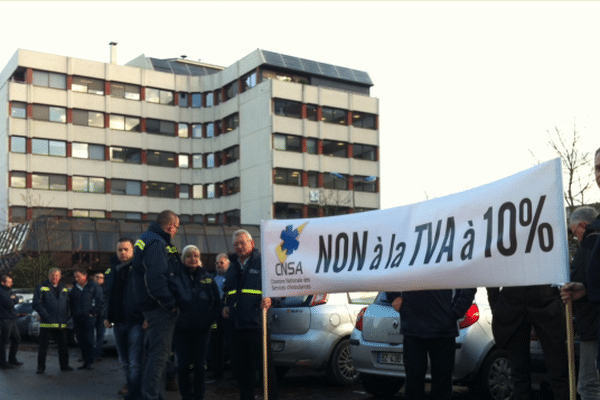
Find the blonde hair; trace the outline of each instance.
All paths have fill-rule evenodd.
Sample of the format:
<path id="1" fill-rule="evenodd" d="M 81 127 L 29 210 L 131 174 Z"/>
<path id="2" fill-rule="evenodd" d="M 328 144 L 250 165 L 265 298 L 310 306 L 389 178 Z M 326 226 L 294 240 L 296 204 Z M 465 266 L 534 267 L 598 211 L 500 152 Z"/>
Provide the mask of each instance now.
<path id="1" fill-rule="evenodd" d="M 197 246 L 193 245 L 188 245 L 184 247 L 181 254 L 181 259 L 182 263 L 185 263 L 185 258 L 188 254 L 189 253 L 193 251 L 197 251 L 199 254 L 200 255 L 201 254 L 200 251 Z M 202 266 L 202 264 L 200 261 L 200 266 Z"/>

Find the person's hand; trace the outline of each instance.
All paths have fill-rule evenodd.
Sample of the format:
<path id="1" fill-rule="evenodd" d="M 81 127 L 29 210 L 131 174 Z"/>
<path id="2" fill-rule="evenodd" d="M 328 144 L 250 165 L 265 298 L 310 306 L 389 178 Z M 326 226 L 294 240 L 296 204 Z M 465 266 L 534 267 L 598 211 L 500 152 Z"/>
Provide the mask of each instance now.
<path id="1" fill-rule="evenodd" d="M 402 304 L 403 303 L 403 299 L 402 297 L 398 297 L 394 299 L 392 303 L 392 307 L 397 311 L 399 312 Z"/>
<path id="2" fill-rule="evenodd" d="M 229 317 L 229 311 L 230 311 L 228 306 L 224 306 L 222 310 L 222 314 L 223 318 L 228 319 Z"/>
<path id="3" fill-rule="evenodd" d="M 568 301 L 578 300 L 584 297 L 587 293 L 585 286 L 579 282 L 570 282 L 562 286 L 560 293 L 561 300 L 565 303 Z"/>
<path id="4" fill-rule="evenodd" d="M 148 327 L 149 325 L 147 320 L 144 320 L 142 327 L 144 330 L 148 329 Z"/>
<path id="5" fill-rule="evenodd" d="M 261 308 L 267 309 L 267 310 L 271 307 L 272 303 L 272 302 L 270 298 L 266 297 L 267 298 L 263 298 L 261 302 Z"/>
<path id="6" fill-rule="evenodd" d="M 114 325 L 107 320 L 104 320 L 104 326 L 107 328 L 112 328 L 113 326 Z"/>

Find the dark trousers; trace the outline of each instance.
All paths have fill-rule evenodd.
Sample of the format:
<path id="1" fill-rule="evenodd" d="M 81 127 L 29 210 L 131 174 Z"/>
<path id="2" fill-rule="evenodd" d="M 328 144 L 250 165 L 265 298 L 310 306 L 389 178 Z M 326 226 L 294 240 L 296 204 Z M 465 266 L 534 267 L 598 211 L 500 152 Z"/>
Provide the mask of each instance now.
<path id="1" fill-rule="evenodd" d="M 544 329 L 536 322 L 534 326 L 536 334 L 541 344 L 550 378 L 550 384 L 553 391 L 555 400 L 569 400 L 568 373 L 568 366 L 565 339 L 566 340 L 565 330 L 558 327 L 554 329 Z M 507 352 L 511 367 L 511 377 L 514 387 L 514 400 L 529 400 L 531 395 L 531 370 L 530 351 L 531 323 L 526 317 L 505 344 L 505 348 Z"/>
<path id="2" fill-rule="evenodd" d="M 1 329 L 0 344 L 1 344 L 0 361 L 3 364 L 7 362 L 16 362 L 16 355 L 20 341 L 20 337 L 16 323 L 16 319 L 7 319 L 1 321 L 0 325 Z M 6 346 L 10 343 L 10 347 L 8 357 L 7 361 L 6 354 Z"/>
<path id="3" fill-rule="evenodd" d="M 103 351 L 104 337 L 106 328 L 104 324 L 104 317 L 97 317 L 95 325 L 95 338 L 94 351 L 93 358 L 101 358 Z"/>
<path id="4" fill-rule="evenodd" d="M 51 328 L 41 328 L 40 329 L 38 359 L 38 369 L 45 369 L 47 351 L 50 338 L 53 338 L 58 344 L 59 363 L 61 368 L 69 367 L 69 357 L 67 341 L 67 329 Z"/>
<path id="5" fill-rule="evenodd" d="M 176 331 L 174 334 L 174 345 L 177 358 L 177 365 L 179 390 L 183 400 L 203 400 L 205 393 L 205 380 L 206 358 L 210 329 L 203 331 Z"/>
<path id="6" fill-rule="evenodd" d="M 235 365 L 236 376 L 240 390 L 240 400 L 253 400 L 257 373 L 261 378 L 263 369 L 262 344 L 263 337 L 261 329 L 234 329 L 233 334 L 232 346 Z M 277 385 L 276 380 L 270 347 L 270 341 L 269 339 L 267 344 L 268 376 L 268 398 L 272 400 L 277 400 Z"/>
<path id="7" fill-rule="evenodd" d="M 91 365 L 94 361 L 94 332 L 96 320 L 96 316 L 87 316 L 81 317 L 74 318 L 74 322 L 75 334 L 81 351 L 81 355 L 84 361 L 84 365 Z"/>
<path id="8" fill-rule="evenodd" d="M 209 353 L 210 365 L 211 365 L 214 378 L 218 379 L 224 377 L 224 365 L 226 360 L 230 357 L 231 339 L 233 328 L 233 323 L 231 319 L 224 319 L 221 315 L 217 320 L 215 329 L 211 329 L 209 344 Z"/>
<path id="9" fill-rule="evenodd" d="M 452 373 L 455 360 L 455 338 L 422 338 L 405 335 L 403 339 L 403 353 L 406 376 L 404 396 L 404 400 L 420 400 L 425 398 L 425 376 L 427 371 L 428 361 L 428 356 L 431 362 L 431 392 L 430 396 L 431 400 L 450 400 L 452 397 Z"/>

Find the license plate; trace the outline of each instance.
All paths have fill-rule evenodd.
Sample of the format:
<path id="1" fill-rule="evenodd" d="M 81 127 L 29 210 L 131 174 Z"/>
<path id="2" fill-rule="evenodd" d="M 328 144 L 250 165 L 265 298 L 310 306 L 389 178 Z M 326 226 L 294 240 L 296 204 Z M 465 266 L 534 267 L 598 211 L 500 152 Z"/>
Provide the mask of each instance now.
<path id="1" fill-rule="evenodd" d="M 382 352 L 380 353 L 379 354 L 379 363 L 384 364 L 395 364 L 397 365 L 402 364 L 402 353 L 392 352 Z"/>

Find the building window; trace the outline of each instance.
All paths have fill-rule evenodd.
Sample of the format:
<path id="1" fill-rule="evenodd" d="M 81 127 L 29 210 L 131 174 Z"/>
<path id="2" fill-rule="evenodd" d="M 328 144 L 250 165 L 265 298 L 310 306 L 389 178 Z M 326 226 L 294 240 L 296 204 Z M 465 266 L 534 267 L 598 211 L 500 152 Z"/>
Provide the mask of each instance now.
<path id="1" fill-rule="evenodd" d="M 277 72 L 263 69 L 262 73 L 263 79 L 272 79 L 287 82 L 292 82 L 296 83 L 309 84 L 309 80 L 307 77 L 296 75 L 289 74 L 281 72 Z"/>
<path id="2" fill-rule="evenodd" d="M 111 179 L 111 193 L 117 195 L 124 195 L 141 196 L 141 182 L 137 181 L 124 180 L 120 179 Z"/>
<path id="3" fill-rule="evenodd" d="M 376 115 L 372 114 L 353 111 L 352 116 L 352 123 L 353 127 L 356 127 L 368 129 L 376 129 Z"/>
<path id="4" fill-rule="evenodd" d="M 212 107 L 214 104 L 214 96 L 213 92 L 211 92 L 206 94 L 206 107 Z"/>
<path id="5" fill-rule="evenodd" d="M 211 153 L 207 155 L 206 160 L 206 167 L 209 168 L 214 168 L 215 164 L 215 157 L 214 153 Z"/>
<path id="6" fill-rule="evenodd" d="M 203 167 L 203 155 L 201 154 L 193 154 L 192 157 L 192 168 L 195 169 L 202 169 Z"/>
<path id="7" fill-rule="evenodd" d="M 88 218 L 105 218 L 105 211 L 101 210 L 87 210 L 75 209 L 71 212 L 73 217 Z"/>
<path id="8" fill-rule="evenodd" d="M 202 138 L 202 124 L 192 124 L 192 137 L 195 138 Z"/>
<path id="9" fill-rule="evenodd" d="M 148 150 L 146 154 L 147 154 L 147 164 L 150 165 L 165 167 L 169 167 L 173 168 L 176 167 L 175 158 L 176 154 L 172 152 L 168 152 Z"/>
<path id="10" fill-rule="evenodd" d="M 238 160 L 239 158 L 239 145 L 236 145 L 223 150 L 224 158 L 224 165 L 229 164 Z"/>
<path id="11" fill-rule="evenodd" d="M 302 172 L 298 170 L 286 169 L 280 168 L 276 168 L 274 171 L 275 180 L 274 181 L 275 184 L 286 185 L 298 186 L 302 186 Z"/>
<path id="12" fill-rule="evenodd" d="M 192 108 L 201 108 L 202 106 L 202 94 L 200 93 L 192 93 Z"/>
<path id="13" fill-rule="evenodd" d="M 89 159 L 98 160 L 105 160 L 105 155 L 104 146 L 100 145 L 82 143 L 72 142 L 72 157 L 77 158 Z"/>
<path id="14" fill-rule="evenodd" d="M 35 120 L 55 122 L 66 123 L 66 109 L 62 107 L 56 107 L 50 106 L 33 104 L 33 119 Z"/>
<path id="15" fill-rule="evenodd" d="M 227 211 L 223 214 L 227 222 L 227 224 L 239 224 L 241 223 L 240 210 L 236 209 L 236 210 Z"/>
<path id="16" fill-rule="evenodd" d="M 102 128 L 104 128 L 104 113 L 91 111 L 79 110 L 74 109 L 73 112 L 73 121 L 72 121 L 74 125 L 87 126 Z"/>
<path id="17" fill-rule="evenodd" d="M 214 137 L 214 132 L 215 132 L 214 128 L 215 126 L 214 122 L 209 122 L 211 123 L 206 124 L 207 130 L 206 138 L 210 138 Z"/>
<path id="18" fill-rule="evenodd" d="M 76 192 L 93 193 L 105 193 L 105 179 L 97 177 L 92 177 L 72 176 L 72 190 Z"/>
<path id="19" fill-rule="evenodd" d="M 375 146 L 368 145 L 362 144 L 358 144 L 354 143 L 353 146 L 353 158 L 371 161 L 376 161 L 376 150 Z"/>
<path id="20" fill-rule="evenodd" d="M 239 85 L 237 80 L 236 80 L 225 86 L 224 89 L 225 94 L 224 97 L 224 101 L 226 101 L 234 97 L 238 94 Z"/>
<path id="21" fill-rule="evenodd" d="M 197 185 L 193 185 L 192 193 L 193 197 L 193 199 L 202 199 L 203 197 L 203 185 L 199 184 L 195 184 Z"/>
<path id="22" fill-rule="evenodd" d="M 104 95 L 104 81 L 102 80 L 86 77 L 74 76 L 71 87 L 73 91 L 78 92 L 87 93 L 91 94 Z"/>
<path id="23" fill-rule="evenodd" d="M 256 86 L 257 82 L 257 74 L 256 72 L 252 72 L 242 77 L 242 92 L 244 92 Z"/>
<path id="24" fill-rule="evenodd" d="M 138 221 L 142 219 L 142 217 L 141 213 L 137 212 L 122 212 L 115 211 L 111 212 L 111 218 L 115 219 L 124 220 L 133 220 Z"/>
<path id="25" fill-rule="evenodd" d="M 32 189 L 52 190 L 61 191 L 66 191 L 67 177 L 63 175 L 41 174 L 35 173 L 31 175 L 32 179 Z"/>
<path id="26" fill-rule="evenodd" d="M 32 154 L 52 156 L 61 157 L 66 157 L 66 142 L 60 141 L 51 140 L 43 139 L 35 139 L 35 138 L 31 140 L 32 146 Z"/>
<path id="27" fill-rule="evenodd" d="M 111 114 L 109 124 L 110 122 L 110 129 L 116 130 L 120 130 L 136 132 L 140 132 L 141 122 L 140 118 L 120 115 L 115 115 Z"/>
<path id="28" fill-rule="evenodd" d="M 11 172 L 10 185 L 10 187 L 19 188 L 26 188 L 26 173 L 24 172 Z"/>
<path id="29" fill-rule="evenodd" d="M 179 107 L 186 108 L 188 107 L 188 93 L 183 92 L 179 92 L 178 96 L 178 103 Z"/>
<path id="30" fill-rule="evenodd" d="M 339 174 L 341 176 L 337 176 L 330 173 L 323 173 L 323 187 L 327 189 L 348 190 L 348 179 L 347 175 Z"/>
<path id="31" fill-rule="evenodd" d="M 328 107 L 322 107 L 322 122 L 341 124 L 339 125 L 347 125 L 347 111 L 340 109 Z"/>
<path id="32" fill-rule="evenodd" d="M 274 134 L 273 142 L 273 146 L 275 150 L 288 151 L 298 152 L 302 152 L 302 138 L 298 136 L 290 135 L 278 134 Z"/>
<path id="33" fill-rule="evenodd" d="M 175 136 L 175 123 L 171 121 L 158 120 L 152 119 L 146 119 L 146 132 L 148 133 L 164 135 L 169 136 Z"/>
<path id="34" fill-rule="evenodd" d="M 165 90 L 153 88 L 146 88 L 146 95 L 145 100 L 148 102 L 166 105 L 174 105 L 174 95 L 172 91 Z"/>
<path id="35" fill-rule="evenodd" d="M 210 199 L 215 198 L 215 184 L 213 183 L 207 185 L 207 198 Z"/>
<path id="36" fill-rule="evenodd" d="M 302 208 L 303 208 L 302 204 L 282 203 L 275 203 L 275 219 L 298 219 L 302 218 Z"/>
<path id="37" fill-rule="evenodd" d="M 225 123 L 225 127 L 226 131 L 232 131 L 237 128 L 239 127 L 239 117 L 238 113 L 234 113 L 224 119 Z"/>
<path id="38" fill-rule="evenodd" d="M 111 95 L 112 97 L 128 99 L 129 100 L 135 100 L 139 101 L 141 98 L 141 94 L 140 96 L 141 91 L 140 86 L 122 83 L 115 82 L 111 82 Z"/>
<path id="39" fill-rule="evenodd" d="M 11 206 L 10 209 L 10 222 L 15 223 L 21 223 L 26 221 L 27 217 L 27 208 L 24 206 Z"/>
<path id="40" fill-rule="evenodd" d="M 32 81 L 33 85 L 38 86 L 53 88 L 59 89 L 66 90 L 66 75 L 58 73 L 42 71 L 34 70 L 33 73 L 33 79 Z"/>
<path id="41" fill-rule="evenodd" d="M 323 150 L 322 154 L 324 155 L 336 157 L 347 157 L 347 143 L 343 142 L 339 142 L 328 140 L 323 140 Z"/>
<path id="42" fill-rule="evenodd" d="M 155 182 L 147 182 L 147 196 L 151 197 L 166 198 L 176 198 L 175 193 L 176 193 L 175 188 L 175 183 Z"/>
<path id="43" fill-rule="evenodd" d="M 181 154 L 179 155 L 178 156 L 178 164 L 179 168 L 189 168 L 189 155 L 185 154 Z"/>
<path id="44" fill-rule="evenodd" d="M 184 123 L 178 123 L 178 137 L 183 138 L 188 138 L 189 136 L 189 128 L 188 124 Z"/>
<path id="45" fill-rule="evenodd" d="M 353 181 L 354 185 L 353 186 L 354 191 L 376 193 L 376 178 L 374 177 L 358 176 L 354 176 Z"/>
<path id="46" fill-rule="evenodd" d="M 226 188 L 226 195 L 232 195 L 236 193 L 240 192 L 240 181 L 239 177 L 237 177 L 225 181 L 224 183 Z"/>
<path id="47" fill-rule="evenodd" d="M 181 184 L 180 186 L 179 184 L 179 198 L 182 199 L 189 199 L 190 189 L 190 185 L 185 184 Z"/>
<path id="48" fill-rule="evenodd" d="M 110 155 L 111 161 L 119 162 L 141 164 L 141 151 L 140 149 L 124 147 L 110 147 Z"/>
<path id="49" fill-rule="evenodd" d="M 306 117 L 308 120 L 317 121 L 317 105 L 307 104 L 306 107 L 307 116 Z"/>
<path id="50" fill-rule="evenodd" d="M 310 154 L 318 154 L 318 140 L 313 138 L 308 138 L 306 139 L 307 153 Z"/>
<path id="51" fill-rule="evenodd" d="M 301 115 L 302 103 L 294 101 L 279 99 L 274 99 L 273 102 L 274 114 L 276 115 L 297 118 L 301 118 L 302 114 Z"/>
<path id="52" fill-rule="evenodd" d="M 11 117 L 25 119 L 27 116 L 26 112 L 27 104 L 23 102 L 11 102 Z"/>
<path id="53" fill-rule="evenodd" d="M 12 136 L 10 138 L 11 147 L 11 151 L 15 153 L 26 153 L 26 137 Z"/>
<path id="54" fill-rule="evenodd" d="M 317 188 L 318 186 L 318 172 L 313 171 L 309 171 L 307 174 L 307 186 L 311 188 Z"/>

